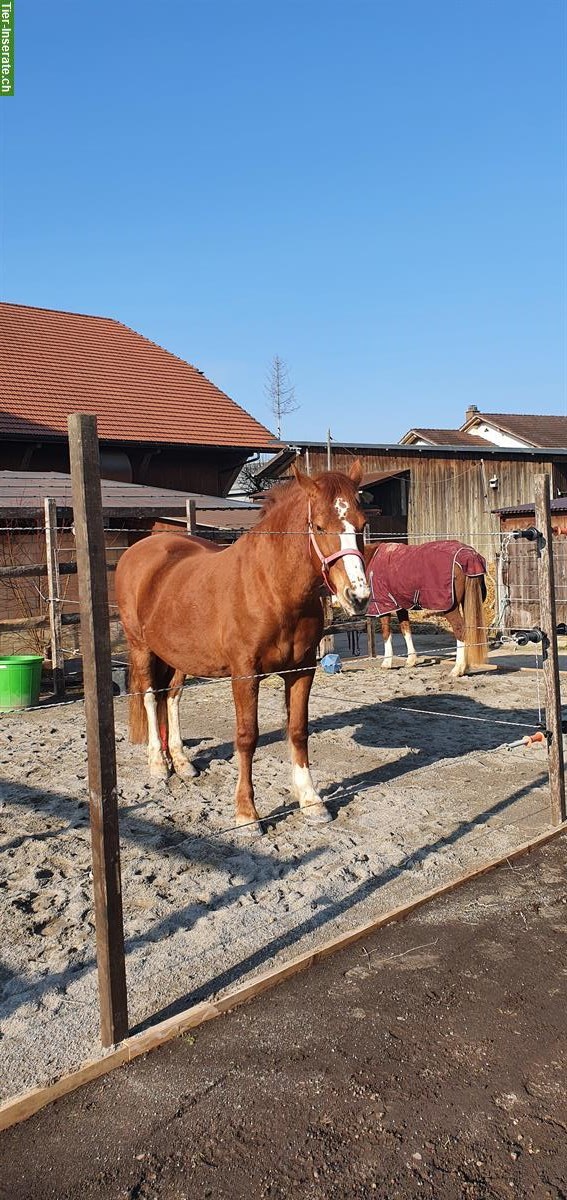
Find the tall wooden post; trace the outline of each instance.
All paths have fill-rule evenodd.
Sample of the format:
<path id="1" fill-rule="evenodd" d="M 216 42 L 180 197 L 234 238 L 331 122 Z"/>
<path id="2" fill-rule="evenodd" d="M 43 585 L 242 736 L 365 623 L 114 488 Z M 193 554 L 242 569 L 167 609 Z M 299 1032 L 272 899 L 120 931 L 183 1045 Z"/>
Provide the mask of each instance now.
<path id="1" fill-rule="evenodd" d="M 548 732 L 548 756 L 550 787 L 551 823 L 556 826 L 566 819 L 565 777 L 559 668 L 556 627 L 554 569 L 550 501 L 550 478 L 548 473 L 535 475 L 535 514 L 536 526 L 540 535 L 537 544 L 540 605 L 540 625 L 545 637 L 543 649 L 543 670 L 546 700 L 546 728 Z"/>
<path id="2" fill-rule="evenodd" d="M 192 499 L 188 499 L 186 502 L 186 521 L 188 534 L 195 534 L 197 526 L 196 517 L 196 502 Z"/>
<path id="3" fill-rule="evenodd" d="M 44 501 L 47 570 L 52 671 L 53 689 L 56 697 L 61 698 L 65 693 L 64 664 L 62 641 L 62 609 L 60 589 L 60 578 L 57 547 L 57 525 L 56 502 L 54 498 L 46 497 Z"/>
<path id="4" fill-rule="evenodd" d="M 106 562 L 96 417 L 74 413 L 68 418 L 69 443 L 78 574 L 87 738 L 92 853 L 101 1035 L 102 1045 L 107 1047 L 123 1039 L 128 1031 L 118 817 L 115 742 Z"/>

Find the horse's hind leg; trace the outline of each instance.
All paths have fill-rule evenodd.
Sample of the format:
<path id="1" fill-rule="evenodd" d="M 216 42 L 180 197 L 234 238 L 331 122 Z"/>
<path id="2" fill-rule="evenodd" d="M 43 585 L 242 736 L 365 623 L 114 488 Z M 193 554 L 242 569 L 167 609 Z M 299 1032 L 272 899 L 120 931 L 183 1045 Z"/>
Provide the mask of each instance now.
<path id="1" fill-rule="evenodd" d="M 183 672 L 176 669 L 167 696 L 168 751 L 176 774 L 185 779 L 193 778 L 199 773 L 188 758 L 182 742 L 180 727 L 179 707 L 185 676 Z"/>
<path id="2" fill-rule="evenodd" d="M 158 663 L 152 652 L 141 642 L 130 639 L 130 687 L 133 694 L 131 700 L 131 738 L 136 741 L 145 741 L 147 732 L 147 748 L 150 773 L 153 777 L 166 779 L 169 773 L 164 749 L 167 744 L 167 734 L 165 729 L 163 740 L 160 734 L 160 719 L 162 712 L 158 712 L 158 707 L 163 710 L 163 697 L 156 698 Z M 144 710 L 146 721 L 142 721 Z"/>
<path id="3" fill-rule="evenodd" d="M 295 674 L 284 675 L 285 686 L 288 732 L 291 747 L 292 767 L 292 788 L 299 801 L 300 807 L 308 821 L 316 823 L 323 823 L 331 820 L 331 815 L 314 788 L 309 767 L 308 748 L 308 709 L 309 697 L 313 679 L 313 671 L 308 670 Z"/>
<path id="4" fill-rule="evenodd" d="M 418 661 L 412 637 L 408 611 L 406 610 L 399 610 L 397 614 L 400 630 L 406 643 L 407 653 L 406 666 L 411 668 L 416 666 Z"/>
<path id="5" fill-rule="evenodd" d="M 459 607 L 455 606 L 452 610 L 448 611 L 444 615 L 450 624 L 457 642 L 456 660 L 455 665 L 450 673 L 452 677 L 457 678 L 464 676 L 467 669 L 465 633 L 465 623 Z"/>
<path id="6" fill-rule="evenodd" d="M 380 617 L 381 634 L 384 642 L 384 657 L 381 665 L 383 669 L 392 669 L 393 665 L 393 644 L 391 628 L 391 616 L 388 614 Z"/>

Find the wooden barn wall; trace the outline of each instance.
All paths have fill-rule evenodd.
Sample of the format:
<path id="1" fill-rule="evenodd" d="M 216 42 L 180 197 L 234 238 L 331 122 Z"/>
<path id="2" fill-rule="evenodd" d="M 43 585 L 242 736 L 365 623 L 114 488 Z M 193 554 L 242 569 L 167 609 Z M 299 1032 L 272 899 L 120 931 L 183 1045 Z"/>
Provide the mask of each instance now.
<path id="1" fill-rule="evenodd" d="M 534 543 L 514 539 L 504 544 L 502 567 L 503 597 L 508 601 L 503 608 L 503 627 L 507 630 L 537 628 L 541 623 L 536 547 Z M 567 622 L 567 513 L 552 514 L 553 548 L 555 583 L 556 622 Z M 502 519 L 502 534 L 534 525 L 534 513 L 527 515 L 511 516 Z"/>
<path id="2" fill-rule="evenodd" d="M 12 579 L 0 578 L 0 618 L 14 619 L 47 615 L 48 582 L 46 576 Z M 36 530 L 24 532 L 1 530 L 0 535 L 0 567 L 46 565 L 45 529 L 41 524 Z M 49 627 L 15 632 L 0 631 L 0 653 L 44 652 L 49 642 Z M 106 532 L 107 564 L 115 566 L 123 550 L 137 537 L 122 528 Z M 63 611 L 68 614 L 79 611 L 77 575 L 62 575 L 60 579 L 60 593 L 63 600 Z M 70 529 L 58 529 L 58 563 L 76 563 L 75 539 Z M 64 631 L 64 645 L 70 653 L 78 649 L 78 629 L 68 626 Z M 110 570 L 107 577 L 110 617 L 117 617 L 114 583 L 114 571 Z M 131 526 L 133 521 L 127 520 L 124 524 Z M 1 523 L 5 526 L 10 523 L 4 519 Z"/>
<path id="3" fill-rule="evenodd" d="M 364 473 L 397 470 L 410 472 L 408 520 L 408 541 L 417 541 L 453 537 L 474 544 L 488 558 L 494 560 L 498 549 L 500 521 L 490 510 L 534 501 L 534 474 L 544 471 L 553 472 L 553 464 L 547 461 L 498 459 L 491 457 L 480 459 L 406 455 L 402 454 L 359 454 Z M 350 452 L 332 450 L 332 467 L 347 472 L 357 456 Z M 325 470 L 327 465 L 326 452 L 309 450 L 311 473 Z M 491 489 L 488 482 L 492 476 L 498 477 L 498 489 Z"/>
<path id="4" fill-rule="evenodd" d="M 187 446 L 154 448 L 127 442 L 117 445 L 101 444 L 101 471 L 103 478 L 121 478 L 135 483 L 175 490 L 192 491 L 205 495 L 222 496 L 227 494 L 251 452 L 245 449 L 220 447 L 202 448 Z M 53 471 L 69 474 L 69 457 L 67 444 L 47 443 L 35 447 L 22 443 L 5 441 L 0 448 L 0 469 L 14 470 Z M 117 451 L 124 455 L 131 467 L 131 480 L 112 469 Z"/>

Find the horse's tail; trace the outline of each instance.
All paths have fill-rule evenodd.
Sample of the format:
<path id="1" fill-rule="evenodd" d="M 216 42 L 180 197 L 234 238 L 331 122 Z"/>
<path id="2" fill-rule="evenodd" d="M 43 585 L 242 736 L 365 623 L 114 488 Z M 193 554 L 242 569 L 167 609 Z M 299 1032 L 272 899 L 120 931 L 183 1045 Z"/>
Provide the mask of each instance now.
<path id="1" fill-rule="evenodd" d="M 468 666 L 480 666 L 487 662 L 488 648 L 485 617 L 483 604 L 486 594 L 486 588 L 483 576 L 466 576 L 465 581 L 463 608 L 464 614 L 465 630 L 466 660 Z"/>
<path id="2" fill-rule="evenodd" d="M 144 695 L 148 685 L 147 675 L 143 674 L 137 669 L 135 656 L 131 651 L 130 658 L 129 687 L 130 694 L 129 706 L 129 736 L 132 743 L 146 743 L 148 739 L 148 723 L 147 714 L 144 702 Z M 171 679 L 171 671 L 157 660 L 154 660 L 154 669 L 159 678 L 152 681 L 157 704 L 157 719 L 163 746 L 168 747 L 168 717 L 167 704 L 168 690 Z M 157 690 L 159 686 L 163 686 L 164 690 Z"/>
<path id="3" fill-rule="evenodd" d="M 148 739 L 148 723 L 144 700 L 142 680 L 137 677 L 131 657 L 130 661 L 129 684 L 130 695 L 129 704 L 129 737 L 131 742 L 135 744 L 146 743 Z"/>

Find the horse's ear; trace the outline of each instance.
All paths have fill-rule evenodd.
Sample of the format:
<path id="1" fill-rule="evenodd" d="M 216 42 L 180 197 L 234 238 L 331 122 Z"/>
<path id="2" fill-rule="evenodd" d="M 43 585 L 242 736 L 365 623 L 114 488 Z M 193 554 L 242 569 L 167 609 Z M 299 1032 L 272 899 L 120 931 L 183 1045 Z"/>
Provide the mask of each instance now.
<path id="1" fill-rule="evenodd" d="M 352 464 L 349 470 L 349 476 L 357 488 L 359 487 L 363 477 L 363 468 L 360 459 L 356 459 Z"/>
<path id="2" fill-rule="evenodd" d="M 313 479 L 305 473 L 303 471 L 297 462 L 294 462 L 292 466 L 292 470 L 298 483 L 309 496 L 313 498 L 317 492 L 317 486 Z"/>

